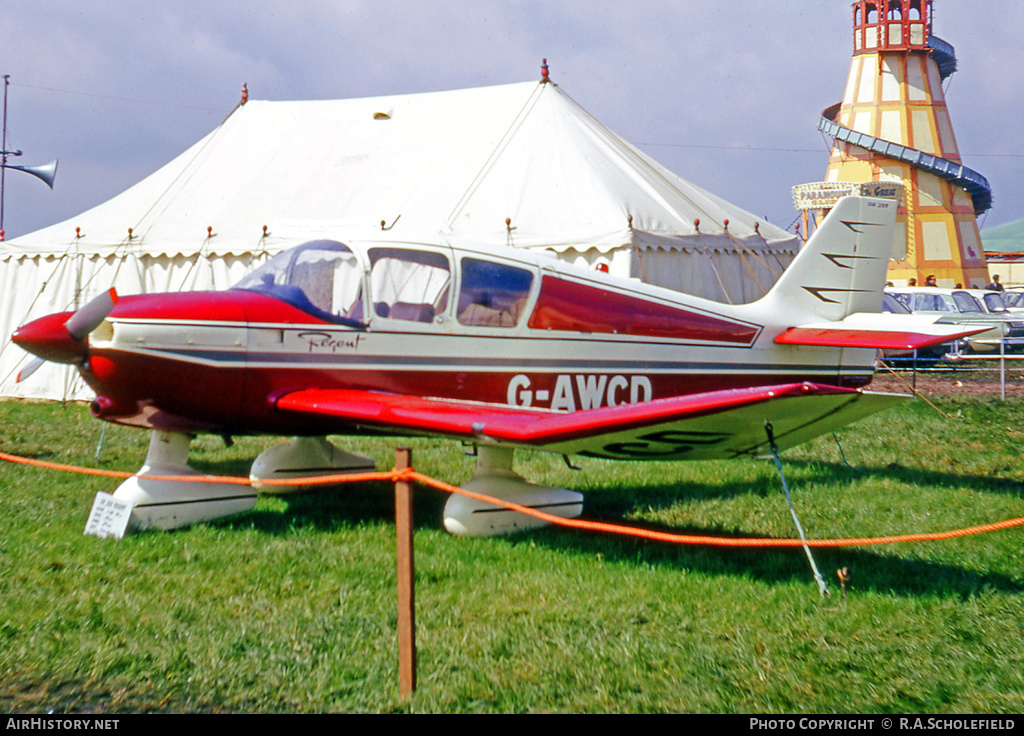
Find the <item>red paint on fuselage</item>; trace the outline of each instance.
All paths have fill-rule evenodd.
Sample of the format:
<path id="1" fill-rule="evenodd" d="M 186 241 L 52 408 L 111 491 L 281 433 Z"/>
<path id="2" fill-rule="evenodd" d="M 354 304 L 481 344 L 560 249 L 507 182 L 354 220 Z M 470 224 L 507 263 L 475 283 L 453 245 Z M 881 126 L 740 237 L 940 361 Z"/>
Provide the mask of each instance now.
<path id="1" fill-rule="evenodd" d="M 222 369 L 156 356 L 112 350 L 97 350 L 91 355 L 81 374 L 98 395 L 92 412 L 100 418 L 127 425 L 178 431 L 209 431 L 220 432 L 236 423 L 241 418 L 245 384 L 244 370 Z"/>
<path id="2" fill-rule="evenodd" d="M 256 292 L 240 289 L 232 289 L 225 291 L 205 291 L 174 293 L 149 294 L 121 297 L 108 318 L 112 320 L 120 319 L 167 320 L 179 322 L 197 321 L 215 323 L 268 323 L 320 325 L 331 324 L 285 302 Z"/>
<path id="3" fill-rule="evenodd" d="M 181 430 L 191 421 L 193 430 L 247 434 L 342 434 L 356 431 L 342 423 L 327 425 L 323 417 L 312 420 L 277 412 L 273 399 L 290 392 L 310 388 L 367 390 L 420 397 L 425 396 L 504 405 L 525 406 L 522 390 L 515 391 L 511 403 L 509 386 L 522 373 L 481 371 L 343 370 L 304 368 L 216 368 L 155 357 L 123 353 L 109 356 L 110 365 L 118 366 L 94 387 L 110 386 L 113 390 L 97 392 L 122 406 L 138 407 L 131 415 L 103 417 L 123 424 Z M 532 409 L 551 409 L 561 381 L 570 387 L 561 397 L 572 404 L 571 409 L 583 410 L 585 400 L 579 384 L 591 387 L 590 409 L 643 400 L 762 385 L 767 381 L 796 384 L 812 377 L 820 383 L 856 388 L 865 385 L 871 377 L 860 375 L 843 378 L 788 372 L 767 375 L 751 371 L 725 374 L 640 374 L 528 373 Z M 638 377 L 649 381 L 650 391 L 632 391 Z M 96 356 L 95 364 L 103 366 L 107 356 Z M 541 401 L 536 396 L 545 393 L 549 396 Z M 603 390 L 594 394 L 595 383 Z M 614 378 L 623 378 L 616 387 Z"/>

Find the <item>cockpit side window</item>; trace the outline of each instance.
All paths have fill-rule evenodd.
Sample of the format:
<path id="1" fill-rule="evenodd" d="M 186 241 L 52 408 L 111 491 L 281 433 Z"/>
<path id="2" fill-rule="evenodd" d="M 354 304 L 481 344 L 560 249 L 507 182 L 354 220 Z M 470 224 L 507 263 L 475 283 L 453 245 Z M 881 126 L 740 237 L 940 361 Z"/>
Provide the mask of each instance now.
<path id="1" fill-rule="evenodd" d="M 461 285 L 457 313 L 458 322 L 462 325 L 507 328 L 515 327 L 519 324 L 533 281 L 533 275 L 530 271 L 505 264 L 464 257 L 461 262 Z"/>
<path id="2" fill-rule="evenodd" d="M 316 316 L 343 323 L 355 323 L 362 326 L 363 315 L 361 291 L 362 269 L 357 258 L 347 246 L 335 241 L 313 241 L 277 255 L 240 281 L 233 288 L 261 292 L 279 299 Z"/>
<path id="3" fill-rule="evenodd" d="M 374 313 L 378 316 L 393 319 L 426 323 L 430 323 L 447 308 L 451 277 L 448 259 L 440 253 L 388 247 L 370 249 L 369 254 L 371 263 L 370 290 Z"/>

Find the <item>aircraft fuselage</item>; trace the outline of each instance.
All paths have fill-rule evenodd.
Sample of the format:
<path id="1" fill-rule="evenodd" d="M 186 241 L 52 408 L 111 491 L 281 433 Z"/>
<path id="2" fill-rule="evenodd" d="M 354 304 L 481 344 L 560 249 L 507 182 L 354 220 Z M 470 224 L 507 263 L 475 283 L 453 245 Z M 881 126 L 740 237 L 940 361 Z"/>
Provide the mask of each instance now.
<path id="1" fill-rule="evenodd" d="M 124 424 L 164 430 L 317 435 L 359 433 L 362 428 L 286 414 L 273 407 L 278 397 L 308 387 L 363 390 L 569 412 L 732 388 L 804 381 L 855 388 L 871 381 L 875 351 L 776 345 L 772 340 L 793 321 L 794 314 L 769 314 L 753 305 L 725 305 L 520 253 L 486 254 L 428 245 L 376 244 L 350 248 L 329 242 L 334 261 L 305 245 L 308 264 L 292 263 L 226 291 L 123 296 L 93 335 L 81 371 L 97 395 L 92 408 L 97 417 Z"/>

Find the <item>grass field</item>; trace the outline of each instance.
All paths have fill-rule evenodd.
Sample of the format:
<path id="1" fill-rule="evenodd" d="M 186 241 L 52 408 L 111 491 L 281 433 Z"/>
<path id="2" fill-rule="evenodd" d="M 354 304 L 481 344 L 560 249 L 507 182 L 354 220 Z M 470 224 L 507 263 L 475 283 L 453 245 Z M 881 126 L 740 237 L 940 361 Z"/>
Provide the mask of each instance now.
<path id="1" fill-rule="evenodd" d="M 393 494 L 384 483 L 283 500 L 264 497 L 251 513 L 170 533 L 138 533 L 118 541 L 82 535 L 96 490 L 113 491 L 116 481 L 0 463 L 0 711 L 40 712 L 520 712 L 1016 713 L 1024 711 L 1024 528 L 940 542 L 817 551 L 816 558 L 834 594 L 821 599 L 802 552 L 680 547 L 553 529 L 501 539 L 452 538 L 440 527 L 441 493 L 417 491 L 416 549 L 419 688 L 410 702 L 398 696 Z M 785 454 L 785 472 L 809 537 L 869 536 L 945 530 L 1024 516 L 1024 399 L 945 398 L 936 402 L 949 419 L 919 400 L 841 432 L 847 467 L 831 437 Z M 656 464 L 616 464 L 582 460 L 583 472 L 570 471 L 558 457 L 520 453 L 516 468 L 530 479 L 586 492 L 585 517 L 698 534 L 795 537 L 777 473 L 769 461 Z M 136 471 L 144 458 L 147 433 L 110 426 L 98 464 L 94 457 L 101 428 L 81 406 L 0 402 L 0 451 L 61 462 Z M 228 450 L 218 438 L 202 437 L 193 443 L 192 463 L 208 472 L 241 475 L 269 439 L 241 439 Z M 411 440 L 416 469 L 457 484 L 469 477 L 474 462 L 456 442 Z M 392 465 L 396 441 L 340 440 L 347 448 L 376 456 L 381 469 Z M 843 596 L 835 571 L 846 567 L 852 577 Z"/>

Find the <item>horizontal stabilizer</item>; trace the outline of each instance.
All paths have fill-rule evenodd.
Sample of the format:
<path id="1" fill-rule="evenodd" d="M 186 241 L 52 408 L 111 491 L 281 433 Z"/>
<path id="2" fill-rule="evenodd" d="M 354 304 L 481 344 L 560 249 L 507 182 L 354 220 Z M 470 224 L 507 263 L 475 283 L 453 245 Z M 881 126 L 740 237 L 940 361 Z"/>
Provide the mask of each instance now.
<path id="1" fill-rule="evenodd" d="M 968 328 L 962 325 L 942 324 L 936 322 L 934 318 L 921 315 L 896 315 L 884 313 L 880 314 L 856 314 L 838 322 L 825 322 L 790 328 L 775 338 L 775 344 L 894 350 L 908 350 L 921 349 L 949 342 L 990 329 L 991 325 Z"/>

